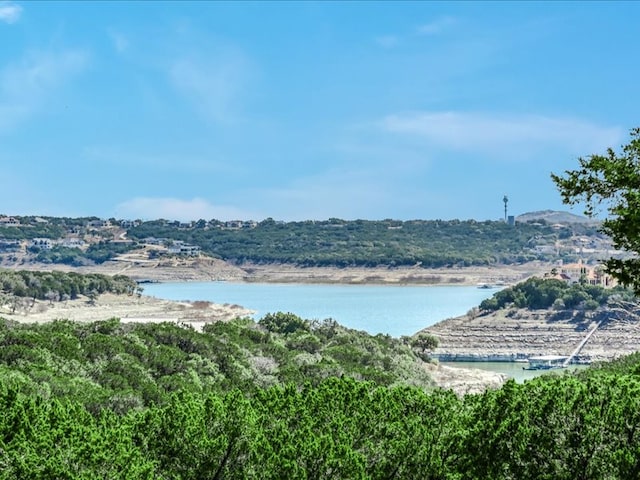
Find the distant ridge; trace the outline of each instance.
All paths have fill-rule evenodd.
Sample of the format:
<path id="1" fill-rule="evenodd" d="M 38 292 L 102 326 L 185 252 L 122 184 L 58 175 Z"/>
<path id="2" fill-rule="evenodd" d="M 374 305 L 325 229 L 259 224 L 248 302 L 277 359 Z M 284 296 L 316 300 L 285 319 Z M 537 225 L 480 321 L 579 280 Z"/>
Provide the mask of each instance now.
<path id="1" fill-rule="evenodd" d="M 581 215 L 577 215 L 569 212 L 549 210 L 545 210 L 539 211 L 525 213 L 516 217 L 516 222 L 527 222 L 539 220 L 544 220 L 549 223 L 553 224 L 588 223 L 592 224 L 599 223 L 599 221 Z"/>

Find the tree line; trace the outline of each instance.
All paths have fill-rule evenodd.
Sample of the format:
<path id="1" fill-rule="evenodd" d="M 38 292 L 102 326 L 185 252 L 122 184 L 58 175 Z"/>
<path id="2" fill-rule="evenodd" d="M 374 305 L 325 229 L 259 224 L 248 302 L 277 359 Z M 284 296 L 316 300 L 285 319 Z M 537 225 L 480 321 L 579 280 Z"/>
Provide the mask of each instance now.
<path id="1" fill-rule="evenodd" d="M 0 269 L 0 292 L 5 300 L 12 297 L 29 298 L 43 300 L 54 300 L 76 299 L 80 295 L 98 295 L 103 293 L 132 294 L 141 291 L 136 282 L 124 275 L 111 276 L 100 274 L 80 274 L 73 272 L 62 272 L 56 271 L 48 272 L 19 270 L 19 271 Z"/>
<path id="2" fill-rule="evenodd" d="M 201 220 L 187 224 L 163 220 L 139 222 L 127 228 L 128 238 L 138 243 L 111 242 L 107 238 L 84 249 L 59 245 L 47 250 L 32 246 L 28 249 L 35 260 L 45 263 L 58 263 L 76 266 L 102 263 L 122 253 L 138 248 L 142 241 L 150 237 L 183 242 L 200 247 L 205 254 L 239 264 L 250 263 L 286 263 L 304 266 L 372 267 L 379 266 L 408 266 L 441 267 L 521 263 L 533 260 L 551 261 L 560 258 L 570 262 L 577 258 L 576 253 L 566 249 L 557 253 L 544 249 L 535 250 L 537 246 L 552 246 L 575 235 L 604 239 L 594 224 L 573 224 L 555 228 L 544 221 L 521 223 L 511 226 L 502 221 L 448 220 L 352 220 L 332 219 L 321 221 L 278 222 L 270 218 L 243 228 L 229 228 L 217 220 Z M 0 239 L 13 240 L 27 240 L 39 237 L 61 239 L 69 229 L 79 231 L 86 230 L 89 219 L 47 218 L 47 222 L 0 228 Z M 110 239 L 114 233 L 101 233 Z"/>
<path id="3" fill-rule="evenodd" d="M 129 238 L 140 241 L 150 237 L 183 241 L 200 247 L 204 253 L 235 263 L 287 263 L 305 266 L 337 266 L 341 267 L 408 266 L 441 267 L 519 263 L 537 259 L 547 260 L 556 258 L 555 254 L 537 252 L 532 249 L 539 244 L 554 244 L 558 238 L 569 237 L 574 234 L 598 235 L 595 227 L 577 224 L 557 230 L 544 223 L 524 223 L 511 226 L 499 221 L 420 220 L 408 221 L 385 220 L 381 221 L 331 219 L 327 221 L 309 221 L 281 223 L 268 219 L 259 223 L 253 228 L 229 229 L 207 227 L 207 222 L 198 222 L 189 227 L 180 227 L 161 220 L 145 222 L 128 230 Z"/>

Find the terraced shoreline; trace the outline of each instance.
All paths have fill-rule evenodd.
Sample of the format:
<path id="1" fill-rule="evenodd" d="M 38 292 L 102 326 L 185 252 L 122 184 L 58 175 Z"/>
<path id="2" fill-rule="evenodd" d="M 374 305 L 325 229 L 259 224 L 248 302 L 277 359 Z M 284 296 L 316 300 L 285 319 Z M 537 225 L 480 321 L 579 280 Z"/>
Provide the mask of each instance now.
<path id="1" fill-rule="evenodd" d="M 587 363 L 609 360 L 640 350 L 640 322 L 633 312 L 622 313 L 618 310 L 601 309 L 593 312 L 511 309 L 484 315 L 469 314 L 446 320 L 422 330 L 436 336 L 440 343 L 433 356 L 443 361 L 513 361 L 524 360 L 531 356 L 548 355 L 570 355 L 595 325 L 601 321 L 601 325 L 591 336 L 575 359 L 575 363 Z"/>

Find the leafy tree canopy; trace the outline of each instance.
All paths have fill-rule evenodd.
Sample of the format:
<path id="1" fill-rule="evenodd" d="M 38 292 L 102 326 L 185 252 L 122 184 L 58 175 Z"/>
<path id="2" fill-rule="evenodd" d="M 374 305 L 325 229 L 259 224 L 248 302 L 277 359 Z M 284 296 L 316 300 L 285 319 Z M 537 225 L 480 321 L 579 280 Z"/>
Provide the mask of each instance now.
<path id="1" fill-rule="evenodd" d="M 605 210 L 608 214 L 601 227 L 602 232 L 610 236 L 616 248 L 640 254 L 640 128 L 631 129 L 631 141 L 622 147 L 622 151 L 617 153 L 610 147 L 604 155 L 595 154 L 584 158 L 578 158 L 580 169 L 565 171 L 564 175 L 550 175 L 561 193 L 564 203 L 571 205 L 583 203 L 586 215 L 592 217 Z M 640 258 L 631 258 L 622 260 L 613 258 L 604 262 L 608 272 L 622 283 L 632 287 L 636 293 L 640 293 Z"/>
<path id="2" fill-rule="evenodd" d="M 278 313 L 269 313 L 262 318 L 258 323 L 271 332 L 287 334 L 302 330 L 310 330 L 310 322 L 306 321 L 294 314 L 290 313 L 276 312 Z"/>

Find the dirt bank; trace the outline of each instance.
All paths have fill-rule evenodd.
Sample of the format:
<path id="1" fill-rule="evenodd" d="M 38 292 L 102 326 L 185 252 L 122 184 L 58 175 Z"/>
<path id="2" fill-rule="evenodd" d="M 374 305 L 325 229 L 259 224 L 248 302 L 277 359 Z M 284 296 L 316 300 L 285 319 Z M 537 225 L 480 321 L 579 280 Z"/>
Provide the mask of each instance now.
<path id="1" fill-rule="evenodd" d="M 459 368 L 441 365 L 437 364 L 427 364 L 425 367 L 437 385 L 442 388 L 449 390 L 453 390 L 457 395 L 474 394 L 481 393 L 487 389 L 493 389 L 500 388 L 504 382 L 509 378 L 505 375 L 500 373 L 486 371 L 478 369 Z"/>
<path id="2" fill-rule="evenodd" d="M 466 285 L 489 284 L 513 284 L 535 275 L 541 275 L 550 270 L 552 266 L 537 262 L 520 265 L 473 267 L 459 267 L 432 269 L 417 267 L 374 267 L 370 268 L 358 267 L 301 267 L 284 264 L 257 265 L 245 264 L 239 266 L 220 260 L 207 257 L 148 260 L 141 255 L 127 254 L 116 260 L 93 266 L 77 267 L 58 265 L 30 263 L 20 264 L 4 264 L 3 268 L 39 270 L 43 271 L 52 270 L 75 271 L 81 273 L 101 273 L 109 275 L 124 274 L 138 281 L 176 282 L 187 281 L 229 281 L 263 283 L 319 283 L 342 284 L 381 284 Z"/>
<path id="3" fill-rule="evenodd" d="M 533 275 L 549 271 L 550 267 L 538 263 L 518 266 L 462 267 L 431 269 L 419 267 L 347 267 L 343 268 L 331 267 L 298 267 L 290 265 L 248 265 L 242 267 L 246 274 L 242 281 L 253 282 L 323 283 L 350 284 L 383 284 L 460 285 L 497 284 L 509 284 L 516 283 Z"/>
<path id="4" fill-rule="evenodd" d="M 226 304 L 216 304 L 208 302 L 175 302 L 146 296 L 103 294 L 93 303 L 84 297 L 74 300 L 58 302 L 38 301 L 29 303 L 12 313 L 9 306 L 0 307 L 0 317 L 22 322 L 44 322 L 60 319 L 82 322 L 90 322 L 104 320 L 112 318 L 120 318 L 122 322 L 161 322 L 186 323 L 199 330 L 206 323 L 218 321 L 227 321 L 231 319 L 250 315 L 254 312 L 238 305 Z"/>

